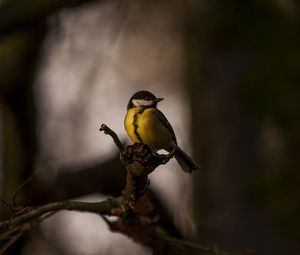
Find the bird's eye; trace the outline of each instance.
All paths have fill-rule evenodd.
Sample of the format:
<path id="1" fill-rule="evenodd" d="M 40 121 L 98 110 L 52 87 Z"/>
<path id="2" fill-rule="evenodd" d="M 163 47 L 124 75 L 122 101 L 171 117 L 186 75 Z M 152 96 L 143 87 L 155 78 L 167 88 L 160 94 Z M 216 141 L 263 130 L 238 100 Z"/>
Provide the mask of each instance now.
<path id="1" fill-rule="evenodd" d="M 148 96 L 144 99 L 149 100 L 150 100 L 150 97 Z"/>

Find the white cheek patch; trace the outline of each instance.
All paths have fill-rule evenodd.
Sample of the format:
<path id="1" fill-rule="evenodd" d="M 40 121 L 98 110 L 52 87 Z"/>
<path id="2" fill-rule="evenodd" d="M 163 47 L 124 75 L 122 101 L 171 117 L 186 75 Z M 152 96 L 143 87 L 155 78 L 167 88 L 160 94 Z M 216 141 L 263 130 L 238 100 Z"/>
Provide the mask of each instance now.
<path id="1" fill-rule="evenodd" d="M 149 106 L 153 104 L 153 101 L 151 100 L 137 99 L 133 99 L 132 102 L 134 106 L 138 107 L 145 106 Z"/>

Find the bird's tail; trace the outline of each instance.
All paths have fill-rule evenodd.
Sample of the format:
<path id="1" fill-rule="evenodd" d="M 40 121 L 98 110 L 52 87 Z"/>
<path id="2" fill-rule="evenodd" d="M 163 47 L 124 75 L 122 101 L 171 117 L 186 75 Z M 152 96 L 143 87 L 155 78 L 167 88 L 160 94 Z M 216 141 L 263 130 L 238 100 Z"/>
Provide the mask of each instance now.
<path id="1" fill-rule="evenodd" d="M 186 153 L 180 148 L 177 145 L 175 151 L 174 156 L 175 158 L 179 164 L 183 171 L 190 173 L 193 171 L 200 169 L 200 166 Z"/>

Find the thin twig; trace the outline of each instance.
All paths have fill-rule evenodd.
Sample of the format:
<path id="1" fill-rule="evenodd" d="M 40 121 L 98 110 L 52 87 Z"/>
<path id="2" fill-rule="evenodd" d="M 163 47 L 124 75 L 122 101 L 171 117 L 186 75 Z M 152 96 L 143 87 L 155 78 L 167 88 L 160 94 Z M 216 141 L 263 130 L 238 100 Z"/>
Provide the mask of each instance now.
<path id="1" fill-rule="evenodd" d="M 30 176 L 30 177 L 17 187 L 14 192 L 12 196 L 12 203 L 13 207 L 16 207 L 16 198 L 19 192 L 27 185 L 32 181 L 32 176 Z"/>
<path id="2" fill-rule="evenodd" d="M 117 135 L 114 131 L 109 128 L 106 124 L 102 124 L 99 130 L 104 132 L 106 134 L 110 135 L 112 138 L 114 142 L 118 148 L 120 152 L 123 152 L 124 148 L 123 144 L 122 144 Z"/>
<path id="3" fill-rule="evenodd" d="M 59 212 L 57 211 L 54 211 L 50 212 L 44 215 L 39 218 L 39 222 L 41 222 L 50 217 Z"/>
<path id="4" fill-rule="evenodd" d="M 0 240 L 6 241 L 5 245 L 0 250 L 0 254 L 3 254 L 7 248 L 33 227 L 52 215 L 61 210 L 72 210 L 84 212 L 90 212 L 99 214 L 108 225 L 112 231 L 117 231 L 127 235 L 140 243 L 153 248 L 158 242 L 169 247 L 193 248 L 204 253 L 218 255 L 251 254 L 247 253 L 235 252 L 231 253 L 219 249 L 215 246 L 211 247 L 206 246 L 175 238 L 170 236 L 158 235 L 156 229 L 156 225 L 151 223 L 148 225 L 140 222 L 134 217 L 130 218 L 130 222 L 126 222 L 126 217 L 120 217 L 118 221 L 114 222 L 110 222 L 104 215 L 119 216 L 123 216 L 127 213 L 138 215 L 148 215 L 152 210 L 152 203 L 149 207 L 149 201 L 146 195 L 146 191 L 148 187 L 148 175 L 158 166 L 167 162 L 173 155 L 175 151 L 171 151 L 169 155 L 156 155 L 149 146 L 139 143 L 126 147 L 126 153 L 123 145 L 114 131 L 104 124 L 102 124 L 100 130 L 111 136 L 114 142 L 120 151 L 121 155 L 126 154 L 128 157 L 126 166 L 128 175 L 125 188 L 126 196 L 116 198 L 94 203 L 69 201 L 56 202 L 33 208 L 29 207 L 19 211 L 11 218 L 5 221 L 0 222 Z M 13 196 L 13 202 L 15 205 L 15 198 L 17 194 L 31 179 L 30 178 L 17 188 Z M 130 199 L 134 196 L 134 200 Z"/>
<path id="5" fill-rule="evenodd" d="M 4 205 L 11 211 L 13 211 L 12 207 L 9 203 L 4 200 L 5 199 L 0 198 L 0 202 Z"/>
<path id="6" fill-rule="evenodd" d="M 113 199 L 109 199 L 104 201 L 92 203 L 84 202 L 66 201 L 50 203 L 39 207 L 34 208 L 28 212 L 14 218 L 4 221 L 0 222 L 0 229 L 7 227 L 11 228 L 24 222 L 26 222 L 50 212 L 62 210 L 73 210 L 91 212 L 97 213 L 106 214 L 110 215 L 112 209 L 118 206 L 120 198 Z"/>
<path id="7" fill-rule="evenodd" d="M 169 243 L 174 246 L 174 245 L 178 245 L 182 247 L 186 247 L 195 249 L 205 253 L 219 255 L 246 255 L 255 254 L 251 251 L 246 251 L 228 252 L 220 249 L 215 245 L 212 247 L 202 245 L 188 241 L 183 240 L 175 238 L 170 236 L 162 235 L 157 235 L 155 236 Z"/>
<path id="8" fill-rule="evenodd" d="M 14 243 L 24 234 L 23 231 L 21 231 L 19 232 L 10 239 L 9 240 L 8 242 L 3 245 L 0 249 L 0 254 L 4 254 L 5 251 Z"/>
<path id="9" fill-rule="evenodd" d="M 53 211 L 41 216 L 41 217 L 36 220 L 35 219 L 27 222 L 25 222 L 5 232 L 4 234 L 0 235 L 0 240 L 3 240 L 8 239 L 9 241 L 2 247 L 0 251 L 0 255 L 4 253 L 5 252 L 7 248 L 13 244 L 23 235 L 27 232 L 29 231 L 36 225 L 53 215 L 57 213 L 59 211 Z"/>
<path id="10" fill-rule="evenodd" d="M 107 215 L 113 215 L 113 209 L 119 206 L 119 204 L 122 199 L 121 197 L 113 199 L 108 199 L 104 201 L 92 203 L 84 202 L 65 201 L 52 203 L 44 205 L 39 207 L 33 208 L 29 211 L 13 218 L 5 221 L 0 222 L 0 232 L 3 232 L 0 236 L 0 240 L 8 240 L 0 250 L 0 254 L 3 254 L 8 247 L 10 246 L 35 225 L 59 211 L 62 210 L 73 210 L 85 212 L 90 212 Z"/>
<path id="11" fill-rule="evenodd" d="M 23 225 L 18 225 L 18 226 L 11 228 L 10 229 L 5 231 L 4 233 L 0 235 L 0 240 L 7 239 L 9 238 L 17 232 L 21 231 L 19 230 L 22 229 Z"/>

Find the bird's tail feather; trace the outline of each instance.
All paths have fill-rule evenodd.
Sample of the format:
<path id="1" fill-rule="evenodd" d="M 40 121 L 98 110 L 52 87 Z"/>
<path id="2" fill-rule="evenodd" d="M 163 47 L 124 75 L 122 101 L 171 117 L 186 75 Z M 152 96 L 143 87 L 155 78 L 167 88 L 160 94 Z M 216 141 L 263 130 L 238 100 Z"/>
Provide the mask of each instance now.
<path id="1" fill-rule="evenodd" d="M 193 171 L 200 169 L 200 166 L 186 153 L 180 148 L 177 145 L 176 148 L 174 156 L 177 161 L 182 169 L 183 171 L 191 173 Z"/>

